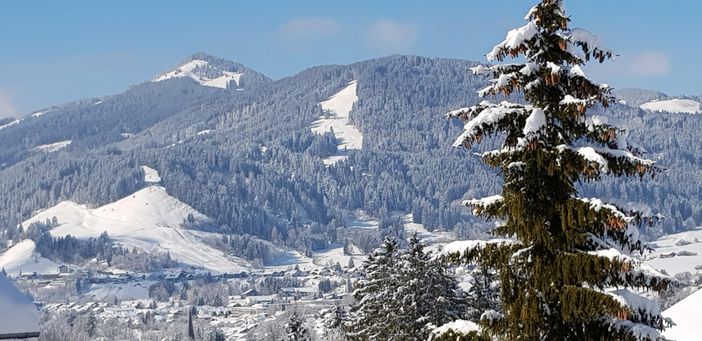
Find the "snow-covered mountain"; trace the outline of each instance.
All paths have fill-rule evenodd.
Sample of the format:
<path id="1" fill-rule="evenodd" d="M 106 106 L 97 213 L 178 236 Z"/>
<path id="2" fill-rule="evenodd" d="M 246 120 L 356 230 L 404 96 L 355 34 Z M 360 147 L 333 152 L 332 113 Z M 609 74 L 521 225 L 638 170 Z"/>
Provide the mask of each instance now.
<path id="1" fill-rule="evenodd" d="M 154 78 L 151 82 L 159 82 L 170 79 L 177 78 L 189 78 L 204 86 L 226 89 L 230 89 L 245 90 L 245 83 L 242 78 L 259 82 L 267 80 L 267 78 L 251 70 L 240 64 L 212 56 L 202 53 L 196 53 L 185 60 L 177 67 Z"/>
<path id="2" fill-rule="evenodd" d="M 226 255 L 203 242 L 203 238 L 208 237 L 208 233 L 181 228 L 186 220 L 205 223 L 210 220 L 201 213 L 168 194 L 165 188 L 160 186 L 150 186 L 117 201 L 94 209 L 69 201 L 65 201 L 41 212 L 24 222 L 24 226 L 56 218 L 59 225 L 49 232 L 55 237 L 64 237 L 68 235 L 81 239 L 96 238 L 105 231 L 113 241 L 129 249 L 135 248 L 150 252 L 169 252 L 173 259 L 184 264 L 213 271 L 233 273 L 247 270 L 249 265 L 244 260 Z M 55 273 L 57 264 L 34 255 L 34 243 L 29 239 L 15 245 L 0 257 L 0 268 L 4 267 L 9 274 L 17 274 L 20 270 L 24 272 Z"/>

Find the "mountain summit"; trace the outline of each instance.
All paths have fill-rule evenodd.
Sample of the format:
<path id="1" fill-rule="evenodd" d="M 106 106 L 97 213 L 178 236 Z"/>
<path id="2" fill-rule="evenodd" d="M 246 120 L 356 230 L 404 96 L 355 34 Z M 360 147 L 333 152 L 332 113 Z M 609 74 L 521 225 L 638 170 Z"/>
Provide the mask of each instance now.
<path id="1" fill-rule="evenodd" d="M 269 78 L 259 73 L 252 70 L 241 64 L 228 60 L 198 52 L 188 57 L 176 68 L 170 71 L 164 73 L 153 79 L 152 82 L 158 82 L 175 78 L 189 78 L 204 86 L 226 89 L 232 89 L 243 90 L 246 84 L 252 85 L 269 82 Z"/>

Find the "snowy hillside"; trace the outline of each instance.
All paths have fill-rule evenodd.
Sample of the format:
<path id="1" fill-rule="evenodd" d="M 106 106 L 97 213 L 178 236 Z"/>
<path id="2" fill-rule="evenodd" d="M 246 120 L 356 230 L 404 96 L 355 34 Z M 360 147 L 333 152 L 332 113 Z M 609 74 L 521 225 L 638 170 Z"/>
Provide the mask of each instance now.
<path id="1" fill-rule="evenodd" d="M 699 313 L 702 306 L 702 290 L 699 290 L 694 293 L 663 312 L 663 316 L 673 319 L 676 325 L 665 330 L 663 334 L 667 339 L 681 341 L 688 341 L 699 340 L 702 333 L 702 324 L 700 324 L 700 317 Z"/>
<path id="2" fill-rule="evenodd" d="M 697 114 L 702 112 L 700 108 L 700 103 L 696 101 L 687 99 L 671 99 L 667 100 L 656 100 L 645 103 L 639 106 L 640 108 L 648 111 L 659 112 L 682 113 Z"/>
<path id="3" fill-rule="evenodd" d="M 318 134 L 322 134 L 329 131 L 333 131 L 338 142 L 339 155 L 332 156 L 324 159 L 324 163 L 328 165 L 346 158 L 345 150 L 360 150 L 362 147 L 363 135 L 356 127 L 349 123 L 349 114 L 358 98 L 357 93 L 357 83 L 354 79 L 346 87 L 323 102 L 319 103 L 323 110 L 329 113 L 328 118 L 322 117 L 313 123 L 312 127 L 312 131 Z"/>
<path id="4" fill-rule="evenodd" d="M 32 240 L 26 239 L 14 245 L 0 256 L 0 269 L 4 269 L 8 275 L 15 276 L 24 273 L 52 274 L 57 273 L 59 264 L 33 253 L 37 247 Z"/>
<path id="5" fill-rule="evenodd" d="M 187 77 L 192 79 L 204 86 L 220 88 L 226 89 L 231 87 L 230 84 L 234 87 L 238 87 L 242 73 L 221 70 L 211 65 L 206 60 L 192 60 L 180 66 L 174 70 L 164 73 L 153 80 L 153 82 L 158 82 L 173 78 Z"/>
<path id="6" fill-rule="evenodd" d="M 80 238 L 98 237 L 105 230 L 112 240 L 130 249 L 134 247 L 151 252 L 169 252 L 174 260 L 196 267 L 199 267 L 218 272 L 236 272 L 245 271 L 247 264 L 243 260 L 223 255 L 223 252 L 206 245 L 195 232 L 180 227 L 190 214 L 197 221 L 204 222 L 209 221 L 207 217 L 168 194 L 164 187 L 152 186 L 139 191 L 116 202 L 94 209 L 90 209 L 82 205 L 66 201 L 42 212 L 24 222 L 24 226 L 56 217 L 60 225 L 52 230 L 51 234 L 56 237 L 70 235 Z M 3 257 L 20 258 L 11 254 L 9 250 Z M 26 259 L 17 261 L 30 262 Z"/>
<path id="7" fill-rule="evenodd" d="M 655 251 L 647 257 L 647 263 L 657 269 L 663 269 L 672 275 L 679 273 L 686 272 L 694 273 L 697 272 L 702 272 L 702 229 L 689 231 L 665 236 L 659 239 L 654 242 Z"/>

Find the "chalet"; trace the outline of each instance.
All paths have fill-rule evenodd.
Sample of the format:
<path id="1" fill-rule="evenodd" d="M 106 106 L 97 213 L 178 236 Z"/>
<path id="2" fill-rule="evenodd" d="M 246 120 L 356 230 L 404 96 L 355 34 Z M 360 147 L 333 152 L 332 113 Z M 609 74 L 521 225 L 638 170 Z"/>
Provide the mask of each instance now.
<path id="1" fill-rule="evenodd" d="M 0 322 L 0 340 L 38 340 L 40 328 L 39 329 L 40 314 L 34 303 L 20 291 L 4 274 L 0 273 Z"/>
<path id="2" fill-rule="evenodd" d="M 61 274 L 67 274 L 71 272 L 71 270 L 69 266 L 64 264 L 65 265 L 60 265 L 58 268 L 58 272 Z"/>

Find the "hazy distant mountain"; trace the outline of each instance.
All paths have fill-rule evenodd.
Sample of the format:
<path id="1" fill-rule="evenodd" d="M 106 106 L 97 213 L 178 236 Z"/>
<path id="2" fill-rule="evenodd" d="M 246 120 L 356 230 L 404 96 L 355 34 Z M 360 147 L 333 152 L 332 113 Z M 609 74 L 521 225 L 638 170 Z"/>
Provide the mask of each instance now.
<path id="1" fill-rule="evenodd" d="M 621 89 L 616 89 L 613 94 L 618 98 L 626 102 L 626 104 L 633 107 L 637 107 L 644 103 L 649 102 L 655 100 L 660 100 L 667 99 L 670 97 L 666 94 L 658 91 L 645 89 L 631 88 L 625 88 Z"/>

